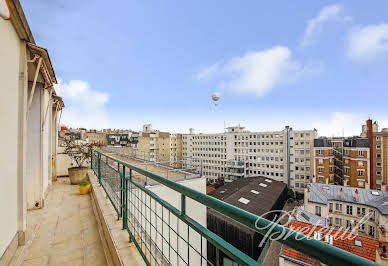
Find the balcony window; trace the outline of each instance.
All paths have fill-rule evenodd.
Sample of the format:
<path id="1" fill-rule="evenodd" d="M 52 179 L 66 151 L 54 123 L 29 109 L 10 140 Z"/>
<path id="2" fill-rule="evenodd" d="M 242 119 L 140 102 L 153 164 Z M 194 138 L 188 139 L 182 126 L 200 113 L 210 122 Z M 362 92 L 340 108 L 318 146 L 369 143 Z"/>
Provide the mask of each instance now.
<path id="1" fill-rule="evenodd" d="M 373 226 L 369 226 L 368 235 L 374 237 L 375 235 L 375 227 Z"/>
<path id="2" fill-rule="evenodd" d="M 347 209 L 346 213 L 349 215 L 353 215 L 352 210 L 352 206 L 351 205 L 347 205 Z"/>

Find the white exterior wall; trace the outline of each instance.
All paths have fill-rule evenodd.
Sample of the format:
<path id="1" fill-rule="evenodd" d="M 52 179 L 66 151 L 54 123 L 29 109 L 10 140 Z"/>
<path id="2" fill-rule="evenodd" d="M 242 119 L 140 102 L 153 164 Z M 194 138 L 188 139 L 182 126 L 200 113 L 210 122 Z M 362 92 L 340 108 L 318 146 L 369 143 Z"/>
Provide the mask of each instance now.
<path id="1" fill-rule="evenodd" d="M 49 176 L 51 180 L 51 174 L 49 174 L 51 161 L 50 148 L 51 150 L 50 143 L 51 137 L 49 133 L 50 122 L 49 121 L 49 114 L 45 121 L 45 115 L 47 108 L 48 103 L 49 105 L 49 98 L 50 96 L 48 90 L 42 90 L 42 102 L 41 104 L 42 108 L 41 113 L 41 117 L 42 124 L 41 122 L 42 150 L 42 185 L 43 183 L 42 197 L 45 198 L 46 192 L 48 188 L 49 184 Z"/>
<path id="2" fill-rule="evenodd" d="M 42 188 L 43 184 L 42 175 L 42 145 L 41 126 L 42 120 L 41 115 L 42 103 L 42 90 L 43 86 L 41 83 L 37 83 L 28 116 L 27 151 L 27 167 L 26 171 L 27 179 L 27 208 L 31 209 L 38 207 L 42 206 L 43 196 L 43 192 Z M 30 97 L 32 88 L 32 82 L 29 82 L 28 97 Z"/>
<path id="3" fill-rule="evenodd" d="M 11 22 L 0 18 L 0 83 L 2 95 L 0 98 L 0 121 L 1 125 L 0 136 L 2 140 L 2 151 L 0 155 L 1 182 L 0 189 L 0 211 L 1 215 L 0 224 L 0 257 L 1 257 L 15 235 L 18 229 L 18 165 L 19 155 L 18 151 L 19 147 L 19 101 L 21 96 L 19 93 L 19 69 L 21 46 L 23 44 L 20 40 L 13 27 Z"/>
<path id="4" fill-rule="evenodd" d="M 197 158 L 201 160 L 203 164 L 203 176 L 212 179 L 225 176 L 225 165 L 227 160 L 237 160 L 247 162 L 245 177 L 261 175 L 283 182 L 287 184 L 287 136 L 285 130 L 280 131 L 254 132 L 244 131 L 239 128 L 235 128 L 235 130 L 226 133 L 212 134 L 187 134 L 183 135 L 182 146 L 183 159 L 190 157 Z M 313 174 L 313 140 L 316 136 L 316 130 L 290 130 L 290 150 L 291 188 L 303 193 L 304 184 L 311 182 Z M 199 167 L 199 163 L 195 166 Z M 297 158 L 298 162 L 294 159 Z"/>
<path id="5" fill-rule="evenodd" d="M 291 167 L 291 172 L 290 179 L 291 186 L 296 192 L 303 193 L 305 185 L 309 183 L 313 182 L 314 170 L 314 140 L 317 136 L 317 132 L 314 130 L 307 130 L 305 131 L 291 131 L 290 135 L 292 138 L 290 141 L 290 154 L 291 152 L 290 161 L 292 162 Z"/>

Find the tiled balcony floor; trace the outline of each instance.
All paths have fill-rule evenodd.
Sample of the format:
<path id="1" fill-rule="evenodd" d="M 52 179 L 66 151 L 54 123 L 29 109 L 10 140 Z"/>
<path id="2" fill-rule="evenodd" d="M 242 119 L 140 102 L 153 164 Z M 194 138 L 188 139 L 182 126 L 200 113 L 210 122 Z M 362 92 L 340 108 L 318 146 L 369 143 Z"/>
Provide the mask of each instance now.
<path id="1" fill-rule="evenodd" d="M 58 181 L 54 182 L 48 196 L 43 209 L 30 211 L 28 213 L 28 221 L 26 237 L 26 245 L 19 247 L 17 251 L 19 259 L 14 258 L 11 265 L 95 265 L 107 265 L 98 229 L 97 222 L 93 212 L 90 195 L 79 195 L 78 185 L 71 186 L 68 178 L 58 178 Z"/>

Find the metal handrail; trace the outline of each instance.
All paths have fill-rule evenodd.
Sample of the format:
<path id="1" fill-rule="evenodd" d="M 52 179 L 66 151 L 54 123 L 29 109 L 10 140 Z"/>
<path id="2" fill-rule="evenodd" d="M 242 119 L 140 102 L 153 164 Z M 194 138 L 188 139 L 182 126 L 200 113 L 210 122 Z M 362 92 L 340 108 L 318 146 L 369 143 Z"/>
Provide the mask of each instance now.
<path id="1" fill-rule="evenodd" d="M 270 230 L 274 233 L 288 237 L 277 239 L 277 241 L 308 256 L 318 260 L 328 265 L 378 265 L 369 260 L 312 238 L 283 226 L 253 214 L 227 203 L 172 181 L 148 171 L 96 150 L 99 159 L 103 155 L 130 169 L 150 178 L 159 183 L 173 190 L 223 214 L 265 236 Z M 232 246 L 237 254 L 242 252 Z M 209 232 L 201 232 L 205 234 Z"/>

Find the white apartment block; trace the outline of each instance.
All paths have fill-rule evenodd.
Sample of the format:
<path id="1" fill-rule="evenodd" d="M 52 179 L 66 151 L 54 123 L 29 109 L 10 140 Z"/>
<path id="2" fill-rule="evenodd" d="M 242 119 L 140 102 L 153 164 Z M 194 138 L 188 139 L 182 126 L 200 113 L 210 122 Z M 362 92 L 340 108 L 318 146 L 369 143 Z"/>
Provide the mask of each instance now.
<path id="1" fill-rule="evenodd" d="M 280 131 L 256 132 L 251 132 L 244 130 L 244 127 L 228 127 L 226 133 L 208 134 L 184 134 L 182 138 L 182 156 L 190 166 L 202 171 L 202 175 L 209 179 L 216 179 L 223 176 L 226 180 L 233 180 L 245 177 L 261 175 L 286 183 L 297 192 L 303 193 L 303 189 L 306 183 L 310 183 L 313 176 L 313 141 L 317 134 L 316 130 L 294 130 L 288 127 Z M 192 160 L 187 160 L 187 158 L 192 158 Z"/>

